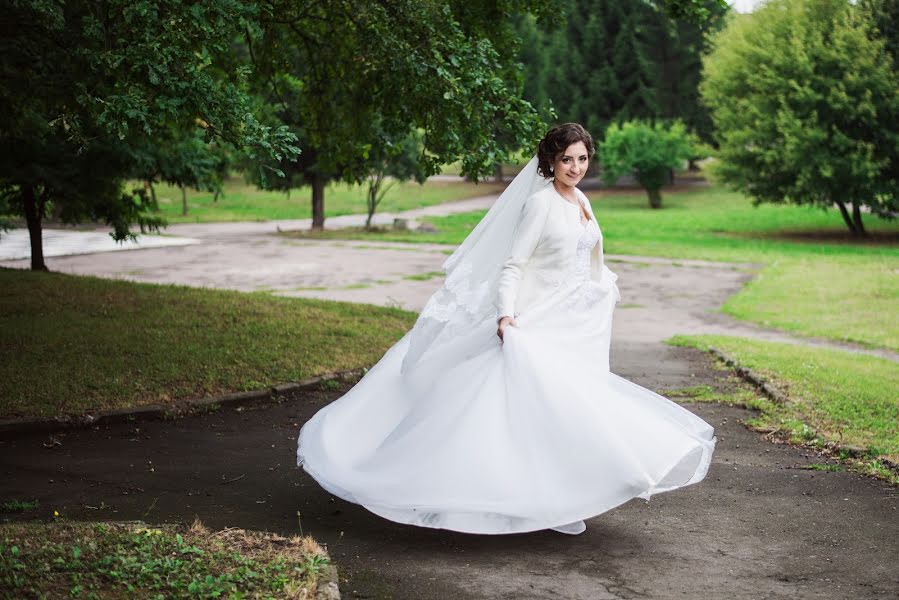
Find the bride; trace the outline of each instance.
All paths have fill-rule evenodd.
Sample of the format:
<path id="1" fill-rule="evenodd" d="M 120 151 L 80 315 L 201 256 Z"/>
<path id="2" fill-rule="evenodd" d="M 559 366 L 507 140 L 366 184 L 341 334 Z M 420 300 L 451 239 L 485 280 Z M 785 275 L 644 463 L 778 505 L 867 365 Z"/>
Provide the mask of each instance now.
<path id="1" fill-rule="evenodd" d="M 347 394 L 322 409 L 299 431 L 297 462 L 329 492 L 395 522 L 474 533 L 501 534 L 550 529 L 575 535 L 585 530 L 583 521 L 627 502 L 698 482 L 706 476 L 716 440 L 712 426 L 677 404 L 609 371 L 609 356 L 612 316 L 619 294 L 616 274 L 603 264 L 602 235 L 588 199 L 577 187 L 594 153 L 593 139 L 579 124 L 569 123 L 552 128 L 539 144 L 537 153 L 445 264 L 445 283 L 430 299 L 415 324 Z"/>

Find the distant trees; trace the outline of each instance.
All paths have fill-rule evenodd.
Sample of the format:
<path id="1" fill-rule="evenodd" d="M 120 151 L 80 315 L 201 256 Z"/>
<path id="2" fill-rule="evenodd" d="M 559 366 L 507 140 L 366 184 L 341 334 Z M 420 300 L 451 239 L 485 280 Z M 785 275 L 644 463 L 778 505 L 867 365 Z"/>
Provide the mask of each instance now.
<path id="1" fill-rule="evenodd" d="M 731 21 L 713 40 L 714 49 L 704 62 L 704 80 L 700 87 L 703 100 L 711 110 L 719 148 L 714 173 L 723 181 L 753 197 L 754 202 L 806 204 L 829 208 L 836 204 L 848 229 L 856 236 L 866 235 L 861 208 L 866 205 L 873 214 L 888 218 L 899 209 L 899 77 L 884 40 L 875 33 L 866 12 L 843 0 L 771 0 L 753 13 Z"/>
<path id="2" fill-rule="evenodd" d="M 661 187 L 668 182 L 668 177 L 671 170 L 683 164 L 692 154 L 689 135 L 683 123 L 678 121 L 670 125 L 640 121 L 628 121 L 621 124 L 613 123 L 606 131 L 605 138 L 599 145 L 597 154 L 602 165 L 602 178 L 610 186 L 622 175 L 633 173 L 638 182 L 646 190 L 651 208 L 657 209 L 662 207 Z"/>
<path id="3" fill-rule="evenodd" d="M 706 34 L 720 27 L 727 9 L 724 3 L 713 1 L 689 3 L 647 2 L 640 0 L 577 0 L 571 4 L 567 21 L 560 24 L 556 21 L 540 22 L 532 18 L 520 19 L 518 29 L 523 38 L 519 58 L 524 65 L 526 98 L 546 115 L 554 107 L 560 121 L 578 121 L 600 139 L 610 123 L 632 119 L 679 119 L 704 139 L 711 139 L 711 126 L 706 109 L 698 101 L 698 85 L 701 68 L 701 55 L 706 49 Z M 670 19 L 671 15 L 695 14 L 702 10 L 702 18 L 692 20 Z"/>
<path id="4" fill-rule="evenodd" d="M 228 147 L 220 142 L 206 141 L 201 129 L 194 127 L 180 128 L 171 128 L 167 131 L 161 130 L 141 147 L 135 149 L 135 167 L 131 175 L 132 179 L 144 181 L 151 196 L 152 205 L 156 206 L 155 184 L 161 182 L 180 188 L 182 199 L 182 215 L 188 215 L 187 188 L 193 188 L 213 192 L 217 197 L 221 190 L 229 165 L 229 154 Z"/>
<path id="5" fill-rule="evenodd" d="M 398 141 L 385 138 L 371 148 L 368 160 L 370 167 L 370 171 L 368 175 L 366 199 L 367 209 L 366 228 L 370 230 L 374 215 L 384 196 L 389 189 L 398 182 L 414 180 L 421 184 L 425 182 L 427 178 L 419 160 L 422 146 L 421 132 L 414 131 Z"/>
<path id="6" fill-rule="evenodd" d="M 899 68 L 899 0 L 858 0 L 857 5 L 870 20 L 877 37 L 882 39 L 888 52 L 893 60 L 894 69 Z"/>

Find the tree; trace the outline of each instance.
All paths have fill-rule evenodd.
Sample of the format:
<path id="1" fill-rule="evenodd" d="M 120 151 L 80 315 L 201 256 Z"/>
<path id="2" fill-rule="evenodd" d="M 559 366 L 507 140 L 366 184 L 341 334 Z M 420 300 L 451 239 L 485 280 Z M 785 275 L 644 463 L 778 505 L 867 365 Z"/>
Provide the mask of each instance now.
<path id="1" fill-rule="evenodd" d="M 131 167 L 128 148 L 113 138 L 103 137 L 100 132 L 90 144 L 83 145 L 66 138 L 60 131 L 46 131 L 43 135 L 21 136 L 12 144 L 0 142 L 0 164 L 4 170 L 0 182 L 0 214 L 24 215 L 28 227 L 31 247 L 31 269 L 47 270 L 43 255 L 42 220 L 52 210 L 63 222 L 75 223 L 85 218 L 102 219 L 113 228 L 114 237 L 125 239 L 129 234 L 129 226 L 136 223 L 142 230 L 160 227 L 162 219 L 151 214 L 154 205 L 144 189 L 124 190 L 123 182 Z"/>
<path id="2" fill-rule="evenodd" d="M 135 167 L 131 178 L 144 181 L 150 193 L 152 204 L 156 206 L 155 183 L 162 182 L 178 187 L 182 195 L 182 215 L 188 215 L 188 207 L 186 193 L 187 188 L 202 189 L 219 195 L 228 166 L 228 148 L 221 143 L 207 142 L 199 128 L 181 126 L 159 130 L 152 140 L 148 140 L 144 146 L 134 149 Z"/>
<path id="3" fill-rule="evenodd" d="M 633 173 L 638 182 L 647 192 L 651 209 L 657 209 L 662 207 L 661 188 L 667 182 L 671 169 L 679 166 L 691 156 L 689 136 L 683 123 L 678 121 L 669 126 L 659 122 L 653 124 L 641 121 L 628 121 L 621 124 L 614 123 L 607 129 L 603 142 L 599 144 L 598 154 L 602 169 L 602 179 L 610 185 L 623 175 Z"/>
<path id="4" fill-rule="evenodd" d="M 701 23 L 653 17 L 645 24 L 647 37 L 653 41 L 650 47 L 649 56 L 656 65 L 658 76 L 656 90 L 656 101 L 659 107 L 659 112 L 656 117 L 668 120 L 679 119 L 704 142 L 712 142 L 713 126 L 706 107 L 699 101 L 699 86 L 702 68 L 702 56 L 709 51 L 709 34 L 723 27 L 728 9 L 713 2 L 706 2 L 704 6 L 708 12 L 708 18 Z"/>
<path id="5" fill-rule="evenodd" d="M 844 0 L 773 0 L 751 14 L 733 20 L 714 39 L 714 50 L 704 61 L 703 101 L 711 108 L 719 150 L 713 174 L 731 186 L 752 196 L 755 206 L 762 202 L 816 205 L 826 210 L 836 204 L 848 229 L 855 236 L 865 236 L 861 207 L 866 205 L 872 213 L 888 219 L 899 206 L 899 77 L 882 40 L 873 34 L 865 13 Z"/>
<path id="6" fill-rule="evenodd" d="M 304 151 L 296 163 L 271 165 L 312 186 L 313 230 L 324 226 L 324 184 L 335 179 L 359 183 L 367 178 L 371 166 L 365 158 L 381 139 L 401 139 L 414 129 L 423 130 L 420 164 L 428 175 L 437 172 L 440 164 L 462 160 L 463 172 L 476 176 L 491 172 L 495 163 L 508 158 L 508 138 L 517 146 L 532 144 L 542 134 L 543 124 L 536 112 L 507 81 L 510 67 L 485 31 L 491 27 L 472 15 L 502 15 L 516 7 L 523 9 L 536 2 L 467 3 L 473 13 L 455 14 L 455 4 L 435 1 L 391 0 L 376 4 L 336 0 L 306 4 L 285 0 L 267 2 L 260 28 L 247 34 L 248 46 L 256 66 L 257 79 L 267 101 L 277 108 L 271 114 L 275 122 L 286 124 L 299 138 Z M 271 186 L 289 185 L 272 179 Z"/>
<path id="7" fill-rule="evenodd" d="M 632 119 L 680 119 L 702 137 L 710 140 L 711 128 L 706 109 L 699 103 L 697 89 L 701 67 L 700 54 L 706 50 L 706 32 L 721 27 L 727 4 L 713 0 L 689 3 L 647 2 L 640 0 L 575 0 L 567 22 L 522 20 L 517 23 L 519 34 L 528 43 L 522 44 L 518 59 L 524 64 L 525 80 L 524 97 L 541 111 L 555 106 L 561 121 L 579 121 L 598 138 L 611 122 Z M 672 19 L 672 14 L 690 16 L 690 20 Z"/>
<path id="8" fill-rule="evenodd" d="M 373 217 L 386 192 L 396 183 L 413 179 L 420 184 L 424 183 L 427 178 L 418 159 L 421 153 L 422 140 L 419 132 L 414 132 L 397 141 L 385 139 L 373 147 L 369 159 L 370 169 L 367 193 L 367 211 L 366 228 L 370 230 Z"/>
<path id="9" fill-rule="evenodd" d="M 112 236 L 119 241 L 133 236 L 129 226 L 136 224 L 143 230 L 156 229 L 164 222 L 152 213 L 153 203 L 144 188 L 128 191 L 123 184 L 137 170 L 148 142 L 175 123 L 190 123 L 202 131 L 206 142 L 219 138 L 262 156 L 281 157 L 298 152 L 288 131 L 264 126 L 257 120 L 245 84 L 246 67 L 234 63 L 230 40 L 255 18 L 255 4 L 242 0 L 201 3 L 160 3 L 149 0 L 45 0 L 41 2 L 13 0 L 5 5 L 0 34 L 0 213 L 24 215 L 30 232 L 33 269 L 46 270 L 42 249 L 42 219 L 51 209 L 69 224 L 85 219 L 104 221 L 113 227 Z"/>
<path id="10" fill-rule="evenodd" d="M 858 0 L 858 7 L 865 12 L 871 20 L 876 32 L 876 36 L 883 39 L 887 52 L 892 56 L 894 69 L 899 68 L 899 0 Z"/>

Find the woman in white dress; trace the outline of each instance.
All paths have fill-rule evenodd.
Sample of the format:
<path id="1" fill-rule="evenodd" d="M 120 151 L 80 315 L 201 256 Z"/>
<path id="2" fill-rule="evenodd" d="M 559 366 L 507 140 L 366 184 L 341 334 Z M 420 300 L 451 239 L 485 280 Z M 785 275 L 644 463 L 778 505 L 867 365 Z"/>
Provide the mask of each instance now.
<path id="1" fill-rule="evenodd" d="M 445 263 L 446 281 L 428 302 L 414 326 L 347 394 L 325 407 L 302 427 L 298 442 L 298 463 L 331 493 L 395 522 L 474 533 L 497 534 L 550 529 L 577 535 L 586 529 L 583 521 L 629 501 L 696 483 L 705 477 L 716 442 L 713 427 L 678 404 L 610 372 L 609 356 L 612 316 L 619 294 L 616 275 L 603 263 L 602 236 L 588 199 L 577 188 L 594 153 L 593 139 L 580 125 L 569 123 L 551 129 L 540 143 L 537 155 L 511 183 L 477 227 Z"/>

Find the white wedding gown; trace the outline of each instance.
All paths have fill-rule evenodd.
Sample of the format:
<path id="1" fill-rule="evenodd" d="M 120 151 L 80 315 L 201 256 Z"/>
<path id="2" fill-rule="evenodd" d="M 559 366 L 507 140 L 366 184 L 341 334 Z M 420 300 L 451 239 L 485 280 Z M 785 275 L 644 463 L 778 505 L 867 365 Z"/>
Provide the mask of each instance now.
<path id="1" fill-rule="evenodd" d="M 590 252 L 602 235 L 594 219 L 583 225 L 576 206 L 572 205 L 565 232 L 576 249 L 571 269 L 546 282 L 539 299 L 506 330 L 504 343 L 497 339 L 495 318 L 485 320 L 411 376 L 400 371 L 410 333 L 393 346 L 351 391 L 322 409 L 301 428 L 298 444 L 298 463 L 329 492 L 395 522 L 474 533 L 503 534 L 569 526 L 580 532 L 578 521 L 601 514 L 633 498 L 644 498 L 700 481 L 708 470 L 715 443 L 712 426 L 677 404 L 609 371 L 609 350 L 613 310 L 620 297 L 614 273 L 604 266 L 600 282 L 590 279 Z"/>

